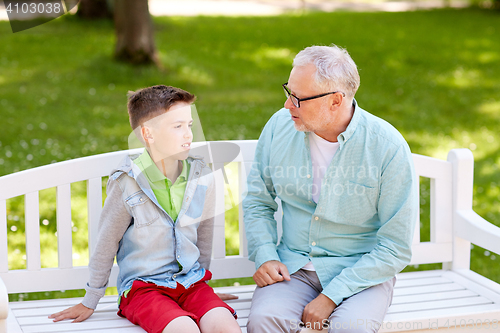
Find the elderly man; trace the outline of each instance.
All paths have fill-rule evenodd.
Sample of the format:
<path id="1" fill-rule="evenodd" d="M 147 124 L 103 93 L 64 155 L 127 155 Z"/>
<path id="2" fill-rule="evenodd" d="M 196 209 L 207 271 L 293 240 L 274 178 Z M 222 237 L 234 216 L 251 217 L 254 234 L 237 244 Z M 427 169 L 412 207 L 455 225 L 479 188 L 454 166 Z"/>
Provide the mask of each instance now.
<path id="1" fill-rule="evenodd" d="M 248 179 L 248 191 L 243 203 L 245 225 L 250 257 L 256 264 L 257 270 L 253 277 L 258 287 L 255 291 L 248 322 L 248 333 L 298 332 L 304 327 L 318 330 L 327 327 L 329 332 L 377 332 L 391 303 L 395 276 L 410 262 L 412 237 L 418 210 L 415 175 L 410 149 L 401 134 L 387 122 L 361 109 L 354 98 L 359 85 L 359 76 L 356 65 L 345 49 L 334 46 L 309 46 L 295 57 L 289 79 L 283 86 L 287 99 L 283 109 L 274 114 L 264 128 L 258 142 L 253 166 Z M 278 245 L 277 223 L 273 216 L 278 207 L 275 198 L 280 198 L 283 210 L 282 223 L 283 233 Z"/>

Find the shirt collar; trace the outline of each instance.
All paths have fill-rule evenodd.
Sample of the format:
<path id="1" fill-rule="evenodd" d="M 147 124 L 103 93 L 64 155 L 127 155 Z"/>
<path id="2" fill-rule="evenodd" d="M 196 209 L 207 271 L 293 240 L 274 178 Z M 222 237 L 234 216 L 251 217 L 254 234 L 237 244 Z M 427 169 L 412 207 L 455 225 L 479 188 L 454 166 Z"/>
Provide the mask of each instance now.
<path id="1" fill-rule="evenodd" d="M 188 160 L 182 160 L 182 169 L 181 173 L 178 178 L 179 181 L 184 181 L 188 179 L 189 171 L 189 165 L 187 161 Z"/>
<path id="2" fill-rule="evenodd" d="M 150 156 L 146 148 L 143 153 L 133 161 L 140 168 L 141 172 L 143 172 L 150 182 L 155 183 L 155 182 L 164 181 L 167 179 L 164 175 L 158 168 Z M 176 181 L 185 181 L 188 177 L 188 169 L 189 169 L 187 161 L 183 159 L 182 163 L 183 167 L 181 173 Z"/>
<path id="3" fill-rule="evenodd" d="M 341 148 L 342 148 L 345 143 L 347 142 L 354 133 L 355 132 L 360 120 L 362 111 L 359 107 L 355 99 L 353 99 L 353 103 L 354 107 L 355 107 L 353 116 L 350 122 L 345 131 L 340 134 L 337 138 Z"/>

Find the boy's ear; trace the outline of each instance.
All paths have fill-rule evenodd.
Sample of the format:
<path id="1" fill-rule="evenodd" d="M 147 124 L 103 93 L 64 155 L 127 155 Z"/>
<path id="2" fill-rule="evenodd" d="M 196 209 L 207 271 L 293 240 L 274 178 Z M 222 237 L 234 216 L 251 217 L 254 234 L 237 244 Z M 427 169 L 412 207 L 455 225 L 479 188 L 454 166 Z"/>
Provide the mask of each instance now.
<path id="1" fill-rule="evenodd" d="M 152 132 L 150 127 L 146 126 L 147 125 L 142 125 L 141 128 L 141 134 L 142 138 L 146 144 L 154 143 L 153 142 L 154 140 Z"/>

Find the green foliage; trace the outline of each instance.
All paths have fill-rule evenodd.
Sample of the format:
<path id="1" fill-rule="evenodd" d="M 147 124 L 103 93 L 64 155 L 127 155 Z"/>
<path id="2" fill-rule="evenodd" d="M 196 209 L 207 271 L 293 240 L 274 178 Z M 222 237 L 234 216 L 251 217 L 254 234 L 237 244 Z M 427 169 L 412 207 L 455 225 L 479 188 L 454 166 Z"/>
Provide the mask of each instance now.
<path id="1" fill-rule="evenodd" d="M 153 67 L 130 67 L 112 60 L 114 33 L 112 23 L 105 21 L 83 22 L 74 17 L 66 16 L 30 30 L 12 34 L 8 22 L 0 22 L 1 43 L 0 48 L 0 112 L 3 124 L 0 134 L 0 175 L 68 159 L 127 148 L 127 137 L 130 133 L 126 109 L 127 91 L 156 84 L 169 84 L 189 90 L 198 96 L 197 107 L 207 140 L 256 139 L 269 117 L 284 104 L 284 96 L 280 85 L 287 80 L 294 55 L 306 46 L 336 44 L 346 48 L 359 66 L 362 84 L 357 96 L 360 106 L 392 123 L 407 139 L 413 152 L 445 159 L 449 148 L 469 147 L 473 152 L 475 161 L 474 210 L 492 222 L 500 226 L 499 186 L 500 144 L 498 133 L 500 126 L 500 42 L 497 12 L 477 9 L 447 9 L 398 13 L 316 13 L 270 17 L 163 17 L 154 19 L 157 47 L 164 70 Z M 16 198 L 8 201 L 9 266 L 23 269 L 24 221 L 22 214 L 23 198 Z M 74 225 L 74 264 L 85 264 L 88 260 L 84 184 L 75 184 L 73 188 L 72 210 Z M 41 206 L 42 249 L 44 253 L 43 267 L 57 266 L 55 229 L 56 213 L 52 206 Z M 498 259 L 476 247 L 472 252 L 472 266 L 480 273 L 500 283 L 500 265 L 495 264 Z M 228 214 L 228 253 L 239 253 L 238 229 L 234 224 L 238 212 L 233 208 Z M 52 188 L 40 193 L 43 199 L 56 196 Z M 428 234 L 428 221 L 422 219 L 423 235 Z M 424 211 L 429 211 L 428 202 L 421 205 Z M 425 183 L 422 191 L 430 191 Z"/>

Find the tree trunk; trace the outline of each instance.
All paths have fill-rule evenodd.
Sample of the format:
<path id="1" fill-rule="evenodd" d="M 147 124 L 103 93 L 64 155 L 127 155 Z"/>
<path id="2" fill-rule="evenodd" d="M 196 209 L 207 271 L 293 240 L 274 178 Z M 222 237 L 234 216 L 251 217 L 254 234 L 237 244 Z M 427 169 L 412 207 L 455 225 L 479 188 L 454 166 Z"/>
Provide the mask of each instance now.
<path id="1" fill-rule="evenodd" d="M 117 39 L 115 51 L 115 58 L 133 64 L 149 64 L 153 63 L 159 65 L 153 36 L 153 27 L 148 5 L 148 0 L 115 0 L 114 7 L 114 13 L 115 27 Z"/>
<path id="2" fill-rule="evenodd" d="M 77 15 L 82 18 L 87 19 L 95 19 L 108 18 L 112 18 L 112 13 L 108 5 L 108 0 L 80 0 L 78 7 Z"/>

